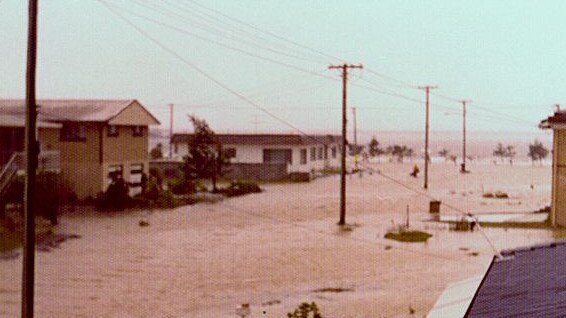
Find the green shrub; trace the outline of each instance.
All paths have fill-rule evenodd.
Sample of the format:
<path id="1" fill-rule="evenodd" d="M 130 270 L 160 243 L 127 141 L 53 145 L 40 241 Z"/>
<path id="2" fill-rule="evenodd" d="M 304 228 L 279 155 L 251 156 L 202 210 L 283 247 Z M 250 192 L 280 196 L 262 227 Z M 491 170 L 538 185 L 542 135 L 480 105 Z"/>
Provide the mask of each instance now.
<path id="1" fill-rule="evenodd" d="M 197 189 L 195 183 L 191 181 L 187 180 L 179 179 L 175 179 L 170 182 L 169 183 L 169 188 L 172 193 L 178 195 L 190 194 L 195 193 Z"/>
<path id="2" fill-rule="evenodd" d="M 97 208 L 101 209 L 118 210 L 122 210 L 127 207 L 132 205 L 133 202 L 129 196 L 128 191 L 129 189 L 127 184 L 122 178 L 117 176 L 113 180 L 107 189 L 97 200 Z"/>
<path id="3" fill-rule="evenodd" d="M 402 242 L 426 242 L 432 235 L 426 232 L 418 231 L 401 231 L 399 232 L 389 232 L 384 236 L 385 238 Z"/>
<path id="4" fill-rule="evenodd" d="M 219 192 L 224 194 L 229 197 L 245 195 L 251 193 L 258 193 L 262 191 L 258 184 L 254 182 L 235 181 L 230 184 L 228 188 L 219 190 Z"/>
<path id="5" fill-rule="evenodd" d="M 293 173 L 289 173 L 288 177 L 290 182 L 310 182 L 311 178 L 311 174 L 308 172 L 291 172 Z"/>
<path id="6" fill-rule="evenodd" d="M 309 313 L 312 313 L 312 318 L 322 318 L 322 316 L 319 311 L 318 307 L 315 302 L 310 303 L 310 304 L 305 302 L 300 305 L 295 309 L 293 313 L 288 313 L 287 316 L 289 318 L 307 318 L 311 317 Z"/>
<path id="7" fill-rule="evenodd" d="M 180 205 L 181 202 L 175 199 L 171 191 L 166 191 L 162 192 L 158 199 L 155 203 L 158 208 L 174 208 Z"/>
<path id="8" fill-rule="evenodd" d="M 59 174 L 52 172 L 41 172 L 36 175 L 35 198 L 35 203 L 37 214 L 47 219 L 53 224 L 57 224 L 57 218 L 61 194 L 66 193 L 72 197 L 75 193 L 70 192 L 63 187 L 59 179 Z M 25 176 L 17 176 L 8 187 L 4 196 L 5 201 L 1 204 L 23 204 L 24 200 L 25 184 Z"/>

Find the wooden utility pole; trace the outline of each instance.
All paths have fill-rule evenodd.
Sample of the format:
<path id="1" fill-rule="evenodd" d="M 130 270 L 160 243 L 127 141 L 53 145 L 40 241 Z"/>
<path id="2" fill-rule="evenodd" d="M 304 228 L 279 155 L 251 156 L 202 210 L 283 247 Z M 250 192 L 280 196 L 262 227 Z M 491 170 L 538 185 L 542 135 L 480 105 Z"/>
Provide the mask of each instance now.
<path id="1" fill-rule="evenodd" d="M 347 91 L 348 69 L 351 68 L 363 68 L 362 64 L 347 64 L 345 63 L 341 65 L 330 65 L 329 69 L 342 69 L 343 89 L 342 121 L 342 137 L 341 160 L 341 177 L 340 200 L 340 216 L 339 225 L 345 225 L 345 209 L 346 203 L 345 199 L 346 189 L 346 182 L 345 178 L 346 170 L 346 148 L 347 144 L 346 140 L 347 118 Z"/>
<path id="2" fill-rule="evenodd" d="M 438 86 L 432 86 L 429 85 L 425 86 L 421 86 L 417 88 L 424 89 L 426 93 L 426 114 L 425 137 L 425 159 L 424 182 L 424 188 L 428 190 L 428 173 L 429 159 L 430 159 L 428 150 L 429 144 L 429 132 L 430 114 L 429 116 L 430 110 L 430 105 L 429 101 L 430 89 L 434 89 Z"/>
<path id="3" fill-rule="evenodd" d="M 169 159 L 172 159 L 173 143 L 172 139 L 173 133 L 174 112 L 174 104 L 172 103 L 169 104 L 170 110 L 170 121 L 169 140 Z"/>
<path id="4" fill-rule="evenodd" d="M 467 100 L 462 100 L 461 102 L 463 106 L 463 136 L 462 157 L 461 173 L 465 173 L 467 172 L 466 167 L 466 126 L 467 104 L 471 101 Z"/>
<path id="5" fill-rule="evenodd" d="M 26 102 L 25 118 L 26 122 L 25 133 L 26 169 L 26 173 L 24 203 L 25 233 L 23 247 L 22 292 L 21 312 L 22 318 L 33 318 L 34 312 L 34 293 L 35 245 L 35 189 L 37 162 L 37 158 L 39 149 L 36 137 L 36 122 L 37 114 L 35 90 L 36 89 L 37 33 L 38 0 L 29 0 L 28 5 L 28 40 L 26 74 Z"/>
<path id="6" fill-rule="evenodd" d="M 356 107 L 352 107 L 353 119 L 354 140 L 354 154 L 355 158 L 354 162 L 356 171 L 358 168 L 358 152 L 357 133 L 357 124 L 356 111 Z"/>

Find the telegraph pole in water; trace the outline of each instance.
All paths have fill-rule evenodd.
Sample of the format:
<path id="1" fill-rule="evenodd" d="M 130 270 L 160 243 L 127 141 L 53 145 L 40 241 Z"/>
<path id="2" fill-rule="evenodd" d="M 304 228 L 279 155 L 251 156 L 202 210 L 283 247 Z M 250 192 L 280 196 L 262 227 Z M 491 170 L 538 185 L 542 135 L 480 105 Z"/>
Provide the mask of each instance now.
<path id="1" fill-rule="evenodd" d="M 343 89 L 343 94 L 342 117 L 342 137 L 341 160 L 341 178 L 340 201 L 340 216 L 339 225 L 345 225 L 345 205 L 346 183 L 345 179 L 346 169 L 346 148 L 347 144 L 346 139 L 347 105 L 347 91 L 348 69 L 351 68 L 363 68 L 362 64 L 347 64 L 345 63 L 341 65 L 330 65 L 329 69 L 342 69 Z"/>
<path id="2" fill-rule="evenodd" d="M 417 88 L 422 89 L 424 89 L 426 93 L 426 114 L 425 137 L 425 159 L 424 182 L 424 188 L 428 190 L 428 178 L 429 154 L 428 148 L 429 144 L 429 126 L 430 118 L 429 120 L 430 106 L 429 101 L 430 89 L 434 89 L 438 87 L 436 86 L 432 86 L 429 85 L 425 86 L 421 86 Z"/>
<path id="3" fill-rule="evenodd" d="M 462 174 L 467 172 L 466 167 L 466 123 L 467 107 L 466 109 L 467 103 L 471 102 L 468 100 L 462 100 L 461 102 L 463 106 L 463 138 L 462 159 L 462 163 L 461 170 Z"/>
<path id="4" fill-rule="evenodd" d="M 357 133 L 357 124 L 356 111 L 356 107 L 352 107 L 353 119 L 354 126 L 353 124 L 354 132 L 354 154 L 355 158 L 354 162 L 356 171 L 358 168 L 358 152 Z"/>
<path id="5" fill-rule="evenodd" d="M 25 233 L 23 247 L 22 289 L 21 318 L 33 318 L 34 312 L 34 300 L 35 236 L 35 201 L 34 203 L 36 178 L 37 158 L 39 149 L 36 137 L 36 123 L 37 113 L 35 93 L 37 50 L 37 30 L 38 0 L 29 0 L 28 5 L 28 44 L 27 51 L 25 117 L 26 122 L 25 133 L 26 169 L 26 173 L 24 203 Z"/>
<path id="6" fill-rule="evenodd" d="M 173 144 L 172 140 L 173 132 L 174 111 L 174 104 L 170 103 L 172 104 L 169 104 L 170 110 L 170 116 L 169 143 L 169 159 L 172 159 Z"/>

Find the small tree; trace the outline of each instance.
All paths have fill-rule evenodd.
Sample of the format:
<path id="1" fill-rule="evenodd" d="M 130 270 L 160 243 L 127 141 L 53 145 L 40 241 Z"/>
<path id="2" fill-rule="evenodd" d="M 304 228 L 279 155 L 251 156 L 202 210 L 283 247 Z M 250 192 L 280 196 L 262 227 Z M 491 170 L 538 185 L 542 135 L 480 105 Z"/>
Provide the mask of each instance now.
<path id="1" fill-rule="evenodd" d="M 392 156 L 397 158 L 397 161 L 402 163 L 405 157 L 413 158 L 415 154 L 413 149 L 406 147 L 408 146 L 402 145 L 395 145 L 391 146 L 387 146 L 385 153 L 389 154 Z"/>
<path id="2" fill-rule="evenodd" d="M 443 149 L 437 153 L 439 154 L 439 155 L 445 159 L 445 161 L 447 161 L 449 157 L 449 152 L 448 150 L 444 148 L 445 149 Z"/>
<path id="3" fill-rule="evenodd" d="M 545 148 L 543 144 L 539 141 L 535 139 L 533 144 L 529 144 L 529 150 L 528 155 L 531 159 L 533 163 L 537 160 L 542 164 L 542 160 L 547 157 L 547 156 L 549 152 L 547 148 Z"/>
<path id="4" fill-rule="evenodd" d="M 376 138 L 375 135 L 371 140 L 368 146 L 369 155 L 372 157 L 375 157 L 380 155 L 384 153 L 384 151 L 379 147 L 379 143 Z"/>
<path id="5" fill-rule="evenodd" d="M 206 121 L 191 114 L 189 117 L 194 129 L 194 133 L 189 142 L 189 150 L 188 154 L 184 159 L 184 168 L 183 166 L 185 180 L 195 180 L 201 178 L 210 178 L 213 186 L 213 191 L 217 191 L 217 178 L 223 174 L 222 167 L 228 163 L 223 154 L 222 148 L 215 134 Z"/>
<path id="6" fill-rule="evenodd" d="M 160 143 L 158 143 L 150 152 L 150 158 L 153 159 L 162 159 L 163 157 L 163 145 Z"/>
<path id="7" fill-rule="evenodd" d="M 457 161 L 458 157 L 457 155 L 449 155 L 450 162 L 451 161 L 453 162 L 455 166 L 457 165 Z"/>
<path id="8" fill-rule="evenodd" d="M 516 155 L 516 150 L 515 152 L 514 146 L 510 145 L 509 144 L 506 148 L 505 155 L 509 160 L 509 163 L 512 165 L 513 160 Z"/>
<path id="9" fill-rule="evenodd" d="M 409 158 L 411 161 L 411 163 L 413 159 L 415 155 L 415 154 L 414 150 L 411 148 L 409 148 L 405 147 L 405 156 Z"/>
<path id="10" fill-rule="evenodd" d="M 502 143 L 498 143 L 496 148 L 493 152 L 493 154 L 495 157 L 499 157 L 502 162 L 504 157 L 505 158 L 507 153 L 507 149 L 504 147 Z"/>

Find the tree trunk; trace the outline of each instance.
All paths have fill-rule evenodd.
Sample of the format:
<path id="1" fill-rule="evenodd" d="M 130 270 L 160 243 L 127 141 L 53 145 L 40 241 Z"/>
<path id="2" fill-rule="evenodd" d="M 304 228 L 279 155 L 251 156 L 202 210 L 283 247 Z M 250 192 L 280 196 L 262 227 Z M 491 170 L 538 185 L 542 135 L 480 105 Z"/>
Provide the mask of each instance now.
<path id="1" fill-rule="evenodd" d="M 213 175 L 211 178 L 213 188 L 212 190 L 214 193 L 218 191 L 217 186 L 217 179 L 216 175 Z"/>

